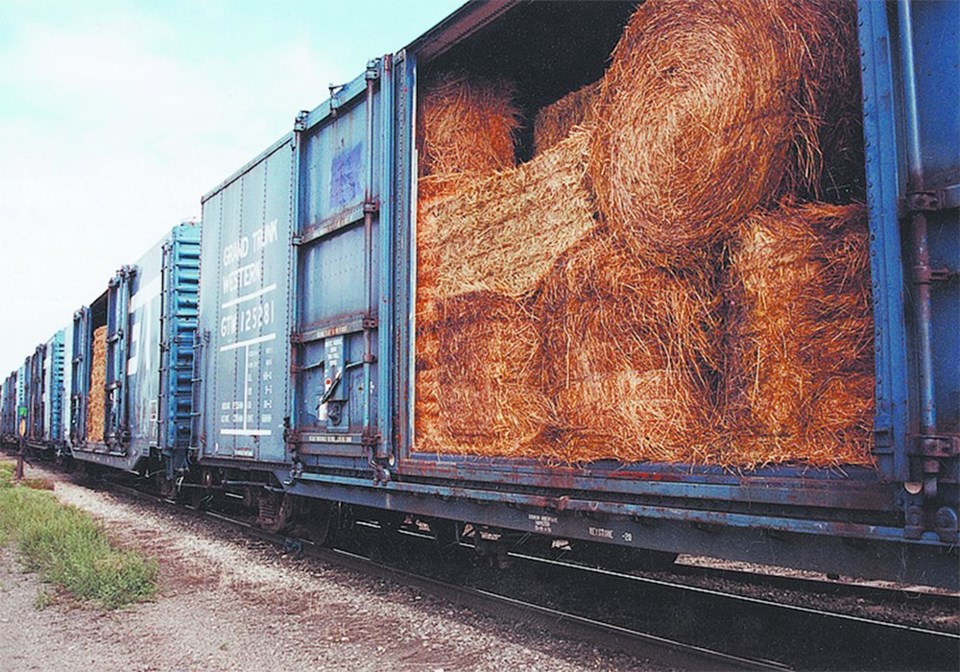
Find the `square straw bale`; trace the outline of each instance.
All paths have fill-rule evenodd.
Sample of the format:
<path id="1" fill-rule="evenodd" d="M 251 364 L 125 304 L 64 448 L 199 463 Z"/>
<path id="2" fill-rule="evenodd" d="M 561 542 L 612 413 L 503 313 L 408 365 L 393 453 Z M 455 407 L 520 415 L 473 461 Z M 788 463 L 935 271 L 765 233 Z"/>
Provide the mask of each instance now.
<path id="1" fill-rule="evenodd" d="M 569 93 L 558 100 L 542 108 L 535 116 L 533 132 L 534 140 L 534 153 L 538 154 L 548 149 L 566 138 L 574 127 L 591 123 L 593 116 L 593 107 L 598 95 L 600 82 L 596 81 Z"/>
<path id="2" fill-rule="evenodd" d="M 788 202 L 773 211 L 757 211 L 743 221 L 729 251 L 729 265 L 723 283 L 727 312 L 723 398 L 724 423 L 729 439 L 725 460 L 747 465 L 801 460 L 819 466 L 871 463 L 871 440 L 874 400 L 873 322 L 871 305 L 866 208 L 860 204 L 837 206 L 819 203 L 798 205 Z"/>
<path id="3" fill-rule="evenodd" d="M 569 250 L 546 279 L 536 303 L 536 312 L 541 321 L 542 345 L 538 361 L 544 387 L 557 406 L 558 457 L 571 463 L 613 458 L 624 462 L 651 461 L 701 463 L 709 460 L 710 431 L 715 425 L 711 369 L 718 356 L 719 304 L 712 275 L 679 273 L 641 263 L 627 248 L 624 242 L 602 229 Z"/>
<path id="4" fill-rule="evenodd" d="M 420 287 L 439 300 L 469 293 L 491 292 L 518 299 L 531 293 L 562 252 L 596 226 L 593 203 L 584 182 L 589 129 L 578 127 L 564 140 L 526 164 L 488 176 L 433 176 L 419 180 L 421 185 L 430 184 L 448 193 L 428 201 L 421 199 L 417 225 L 418 281 Z"/>
<path id="5" fill-rule="evenodd" d="M 552 406 L 539 389 L 533 363 L 540 339 L 536 322 L 521 303 L 509 298 L 482 292 L 455 297 L 439 302 L 417 323 L 416 450 L 428 452 L 513 457 L 542 457 L 543 433 L 553 418 Z"/>
<path id="6" fill-rule="evenodd" d="M 92 345 L 91 370 L 90 388 L 88 398 L 87 427 L 87 438 L 88 442 L 102 443 L 104 439 L 105 407 L 106 348 L 107 327 L 103 326 L 96 329 L 93 334 Z"/>

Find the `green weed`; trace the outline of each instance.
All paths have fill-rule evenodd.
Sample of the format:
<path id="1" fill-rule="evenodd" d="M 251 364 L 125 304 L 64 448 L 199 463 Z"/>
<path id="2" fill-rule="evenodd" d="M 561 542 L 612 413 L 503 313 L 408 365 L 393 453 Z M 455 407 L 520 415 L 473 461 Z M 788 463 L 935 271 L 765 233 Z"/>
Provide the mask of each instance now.
<path id="1" fill-rule="evenodd" d="M 12 469 L 5 463 L 0 463 L 0 543 L 4 537 L 16 540 L 22 562 L 27 570 L 36 572 L 43 581 L 59 585 L 80 600 L 95 602 L 107 609 L 117 608 L 133 603 L 152 599 L 156 595 L 157 563 L 134 552 L 112 547 L 102 527 L 88 515 L 73 506 L 61 504 L 51 493 L 14 486 L 12 482 Z"/>
<path id="2" fill-rule="evenodd" d="M 34 601 L 34 606 L 36 610 L 40 611 L 45 609 L 53 603 L 55 598 L 54 594 L 48 589 L 44 587 L 39 590 Z"/>

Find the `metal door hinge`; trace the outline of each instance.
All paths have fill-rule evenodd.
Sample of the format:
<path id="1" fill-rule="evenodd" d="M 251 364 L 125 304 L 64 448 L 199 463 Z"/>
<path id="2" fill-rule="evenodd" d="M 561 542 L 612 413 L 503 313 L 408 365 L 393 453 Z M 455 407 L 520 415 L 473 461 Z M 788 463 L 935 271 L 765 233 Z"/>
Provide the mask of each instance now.
<path id="1" fill-rule="evenodd" d="M 928 284 L 948 282 L 955 277 L 960 276 L 960 271 L 954 270 L 945 267 L 933 269 L 928 266 L 915 266 L 913 269 L 914 280 L 916 284 Z"/>
<path id="2" fill-rule="evenodd" d="M 905 200 L 907 208 L 910 212 L 934 212 L 956 207 L 960 202 L 960 185 L 955 184 L 933 190 L 924 190 L 911 192 L 906 195 Z"/>
<path id="3" fill-rule="evenodd" d="M 950 458 L 960 455 L 960 434 L 941 434 L 931 435 L 912 434 L 908 437 L 908 454 L 930 458 Z"/>

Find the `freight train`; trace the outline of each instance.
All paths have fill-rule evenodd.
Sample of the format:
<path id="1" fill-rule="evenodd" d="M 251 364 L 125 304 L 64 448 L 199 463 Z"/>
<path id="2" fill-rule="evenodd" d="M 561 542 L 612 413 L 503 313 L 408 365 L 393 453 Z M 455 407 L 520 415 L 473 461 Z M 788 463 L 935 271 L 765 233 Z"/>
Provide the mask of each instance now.
<path id="1" fill-rule="evenodd" d="M 1 437 L 91 467 L 137 473 L 170 495 L 185 494 L 198 502 L 223 492 L 241 496 L 258 510 L 260 525 L 277 530 L 297 521 L 326 539 L 348 509 L 392 527 L 414 519 L 426 523 L 444 541 L 472 532 L 481 546 L 524 538 L 558 540 L 593 551 L 616 549 L 622 558 L 672 558 L 678 553 L 957 588 L 960 356 L 958 269 L 960 265 L 960 104 L 960 3 L 861 0 L 855 8 L 860 100 L 856 129 L 862 128 L 862 194 L 868 216 L 873 376 L 869 458 L 860 464 L 817 464 L 801 458 L 726 464 L 711 460 L 538 458 L 535 452 L 492 449 L 498 435 L 498 391 L 459 408 L 464 416 L 484 422 L 464 445 L 440 449 L 424 439 L 423 366 L 429 311 L 418 304 L 418 289 L 428 285 L 429 256 L 417 240 L 425 128 L 418 99 L 429 72 L 456 71 L 512 80 L 520 99 L 516 150 L 523 160 L 534 155 L 533 112 L 602 77 L 636 3 L 492 1 L 468 3 L 404 49 L 372 60 L 357 79 L 335 88 L 318 108 L 298 114 L 292 130 L 202 198 L 202 224 L 179 224 L 137 262 L 122 267 L 99 295 L 3 381 Z M 605 413 L 603 395 L 576 410 L 578 417 Z M 495 377 L 500 350 L 488 349 L 479 362 Z"/>

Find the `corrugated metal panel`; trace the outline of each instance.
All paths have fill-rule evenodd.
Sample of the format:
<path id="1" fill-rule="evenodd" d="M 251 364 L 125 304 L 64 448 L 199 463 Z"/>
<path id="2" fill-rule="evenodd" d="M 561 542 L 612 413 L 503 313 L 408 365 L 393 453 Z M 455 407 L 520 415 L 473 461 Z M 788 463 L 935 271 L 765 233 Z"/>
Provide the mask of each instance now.
<path id="1" fill-rule="evenodd" d="M 298 159 L 299 192 L 298 211 L 299 233 L 296 260 L 295 374 L 293 429 L 300 455 L 361 458 L 380 432 L 377 401 L 379 292 L 380 222 L 384 124 L 393 117 L 389 111 L 381 111 L 383 62 L 371 61 L 365 74 L 347 85 L 333 99 L 307 116 L 299 137 L 301 149 Z"/>
<path id="2" fill-rule="evenodd" d="M 45 405 L 45 386 L 46 378 L 44 368 L 46 356 L 46 344 L 40 344 L 35 350 L 33 354 L 27 357 L 25 365 L 28 373 L 28 377 L 26 385 L 27 403 L 27 440 L 36 443 L 42 441 L 44 435 Z"/>
<path id="3" fill-rule="evenodd" d="M 174 229 L 170 241 L 164 246 L 162 311 L 161 330 L 164 339 L 160 349 L 164 360 L 161 372 L 161 402 L 162 421 L 159 445 L 166 450 L 185 449 L 190 445 L 191 381 L 193 370 L 193 343 L 197 326 L 200 259 L 200 226 L 185 224 Z"/>
<path id="4" fill-rule="evenodd" d="M 86 443 L 86 423 L 90 376 L 91 338 L 91 308 L 84 306 L 75 312 L 71 329 L 72 348 L 70 402 L 71 406 L 70 419 L 70 443 L 72 447 L 78 449 Z"/>
<path id="5" fill-rule="evenodd" d="M 44 386 L 46 401 L 44 408 L 44 424 L 43 441 L 48 444 L 60 443 L 63 439 L 64 405 L 64 330 L 60 330 L 47 342 L 44 367 Z"/>
<path id="6" fill-rule="evenodd" d="M 130 268 L 133 272 L 130 282 L 130 298 L 126 307 L 129 335 L 125 366 L 125 385 L 127 414 L 126 425 L 129 441 L 126 454 L 134 459 L 138 456 L 149 455 L 151 446 L 157 446 L 160 423 L 160 377 L 166 355 L 160 348 L 163 339 L 161 319 L 162 272 L 164 257 L 164 249 L 169 240 L 169 234 L 154 245 Z"/>
<path id="7" fill-rule="evenodd" d="M 63 348 L 62 363 L 63 377 L 60 389 L 62 410 L 61 423 L 57 429 L 58 433 L 54 440 L 67 446 L 70 440 L 71 412 L 72 365 L 73 351 L 72 326 L 68 326 L 61 330 L 63 341 Z"/>
<path id="8" fill-rule="evenodd" d="M 25 406 L 26 400 L 25 388 L 26 372 L 25 367 L 21 365 L 17 371 L 16 386 L 16 405 L 18 409 Z"/>
<path id="9" fill-rule="evenodd" d="M 293 136 L 247 166 L 237 177 L 209 195 L 203 204 L 202 254 L 203 264 L 200 288 L 200 327 L 204 343 L 200 375 L 203 380 L 203 428 L 197 440 L 202 456 L 237 457 L 278 463 L 286 458 L 282 424 L 286 415 L 288 383 L 292 211 Z"/>

